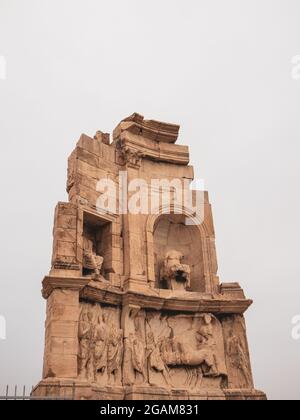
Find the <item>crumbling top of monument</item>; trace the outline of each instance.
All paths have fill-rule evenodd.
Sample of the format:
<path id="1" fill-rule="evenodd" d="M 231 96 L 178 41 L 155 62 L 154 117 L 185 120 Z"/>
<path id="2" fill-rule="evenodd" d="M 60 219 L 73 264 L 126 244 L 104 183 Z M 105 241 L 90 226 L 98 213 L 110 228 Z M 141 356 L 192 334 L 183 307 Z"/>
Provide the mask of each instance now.
<path id="1" fill-rule="evenodd" d="M 178 125 L 168 123 L 160 122 L 153 120 L 145 120 L 143 116 L 135 112 L 134 114 L 124 119 L 116 128 L 113 135 L 114 139 L 119 138 L 121 132 L 128 131 L 136 135 L 140 135 L 148 139 L 159 142 L 175 144 L 177 140 L 179 135 L 180 126 Z"/>

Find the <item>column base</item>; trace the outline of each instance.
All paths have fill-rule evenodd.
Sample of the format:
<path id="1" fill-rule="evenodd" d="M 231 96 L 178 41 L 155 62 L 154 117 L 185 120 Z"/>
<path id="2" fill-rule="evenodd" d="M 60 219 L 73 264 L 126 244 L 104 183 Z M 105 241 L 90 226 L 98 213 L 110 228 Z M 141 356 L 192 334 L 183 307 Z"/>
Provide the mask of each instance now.
<path id="1" fill-rule="evenodd" d="M 157 387 L 146 386 L 116 387 L 106 386 L 102 387 L 85 382 L 68 380 L 47 379 L 40 382 L 32 391 L 32 396 L 37 398 L 54 399 L 88 400 L 109 401 L 119 401 L 123 400 L 132 401 L 169 401 L 185 401 L 232 400 L 251 400 L 262 401 L 267 400 L 265 393 L 252 389 L 216 389 L 193 391 L 188 391 L 185 389 L 169 389 Z"/>

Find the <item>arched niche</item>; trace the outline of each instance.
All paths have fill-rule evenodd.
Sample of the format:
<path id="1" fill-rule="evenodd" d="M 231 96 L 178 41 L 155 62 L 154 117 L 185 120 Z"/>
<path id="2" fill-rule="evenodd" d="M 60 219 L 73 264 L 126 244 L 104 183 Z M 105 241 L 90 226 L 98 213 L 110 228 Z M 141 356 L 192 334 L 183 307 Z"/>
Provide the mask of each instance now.
<path id="1" fill-rule="evenodd" d="M 168 214 L 162 207 L 156 214 L 149 216 L 146 228 L 147 255 L 148 273 L 148 280 L 152 288 L 161 288 L 159 277 L 160 268 L 167 252 L 173 250 L 182 252 L 185 257 L 183 263 L 189 265 L 191 269 L 191 292 L 212 293 L 216 291 L 216 278 L 217 270 L 215 252 L 215 238 L 210 236 L 206 225 L 204 221 L 194 217 L 193 213 L 186 209 L 181 212 L 174 206 Z M 186 223 L 188 218 L 192 224 Z"/>
<path id="2" fill-rule="evenodd" d="M 174 250 L 181 252 L 184 256 L 183 263 L 189 265 L 191 272 L 191 291 L 200 292 L 205 292 L 205 282 L 202 244 L 200 232 L 195 226 L 188 226 L 184 223 L 185 217 L 181 215 L 176 215 L 162 215 L 157 221 L 154 231 L 154 250 L 155 272 L 155 287 L 160 288 L 164 286 L 160 281 L 160 270 L 164 261 L 167 252 Z"/>

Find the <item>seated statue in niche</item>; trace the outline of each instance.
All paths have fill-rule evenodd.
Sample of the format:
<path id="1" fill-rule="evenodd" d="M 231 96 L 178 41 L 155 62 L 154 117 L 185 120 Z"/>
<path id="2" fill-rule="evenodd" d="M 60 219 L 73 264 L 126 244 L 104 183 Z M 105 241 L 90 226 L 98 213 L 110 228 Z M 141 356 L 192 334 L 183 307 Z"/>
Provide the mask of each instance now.
<path id="1" fill-rule="evenodd" d="M 83 268 L 89 272 L 89 273 L 93 274 L 97 277 L 101 276 L 101 271 L 103 264 L 104 260 L 102 256 L 97 255 L 96 248 L 94 241 L 89 237 L 84 237 L 83 242 Z"/>
<path id="2" fill-rule="evenodd" d="M 94 239 L 92 234 L 86 233 L 83 239 L 83 274 L 87 276 L 91 276 L 93 278 L 89 284 L 90 287 L 101 288 L 101 283 L 108 283 L 106 279 L 101 275 L 102 267 L 104 262 L 104 258 L 97 253 L 97 243 Z"/>
<path id="3" fill-rule="evenodd" d="M 178 291 L 185 291 L 190 288 L 191 282 L 191 271 L 189 265 L 183 264 L 182 262 L 184 258 L 183 254 L 177 251 L 173 250 L 167 253 L 164 260 L 163 265 L 160 272 L 160 281 L 166 283 L 169 290 Z"/>

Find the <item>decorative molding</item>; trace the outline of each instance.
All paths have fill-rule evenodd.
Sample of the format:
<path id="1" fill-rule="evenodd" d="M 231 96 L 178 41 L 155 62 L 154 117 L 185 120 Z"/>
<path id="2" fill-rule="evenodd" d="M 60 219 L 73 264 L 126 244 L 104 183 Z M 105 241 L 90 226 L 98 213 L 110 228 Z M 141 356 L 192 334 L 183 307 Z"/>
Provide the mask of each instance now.
<path id="1" fill-rule="evenodd" d="M 229 298 L 236 297 L 234 298 L 244 299 L 245 297 L 244 291 L 243 290 L 239 284 L 240 283 L 224 283 L 220 285 L 220 293 L 224 296 L 228 296 Z"/>
<path id="2" fill-rule="evenodd" d="M 142 160 L 145 156 L 145 154 L 141 151 L 133 147 L 128 146 L 124 141 L 120 140 L 116 143 L 117 159 L 117 163 L 120 165 L 126 165 L 131 168 L 135 169 L 139 169 L 141 167 L 142 161 Z"/>
<path id="3" fill-rule="evenodd" d="M 43 287 L 42 292 L 42 296 L 46 299 L 48 299 L 52 292 L 56 289 L 65 289 L 80 290 L 87 286 L 91 280 L 86 278 L 78 277 L 58 277 L 46 276 L 42 283 Z"/>
<path id="4" fill-rule="evenodd" d="M 197 313 L 205 313 L 209 312 L 215 314 L 244 314 L 253 302 L 252 300 L 242 299 L 230 300 L 224 299 L 219 295 L 215 295 L 213 299 L 209 297 L 204 298 L 202 294 L 189 292 L 181 297 L 173 295 L 169 297 L 161 296 L 148 296 L 130 291 L 125 294 L 123 298 L 123 304 L 139 305 L 143 308 L 166 311 Z"/>
<path id="5" fill-rule="evenodd" d="M 87 301 L 99 303 L 104 303 L 112 305 L 119 306 L 122 304 L 124 293 L 119 290 L 114 288 L 110 286 L 104 286 L 103 289 L 95 288 L 88 286 L 82 289 L 80 293 L 80 298 Z"/>
<path id="6" fill-rule="evenodd" d="M 253 304 L 252 300 L 246 299 L 234 299 L 220 294 L 214 295 L 192 292 L 177 293 L 167 290 L 146 288 L 145 293 L 131 290 L 125 292 L 106 283 L 99 283 L 99 287 L 88 286 L 92 279 L 84 277 L 77 278 L 57 277 L 46 276 L 43 282 L 43 296 L 46 300 L 55 289 L 75 289 L 80 291 L 80 298 L 86 300 L 99 303 L 104 303 L 117 306 L 122 305 L 137 305 L 142 308 L 180 312 L 181 311 L 195 313 L 200 312 L 204 313 L 209 312 L 216 314 L 243 314 Z"/>
<path id="7" fill-rule="evenodd" d="M 160 142 L 170 144 L 174 144 L 177 140 L 179 135 L 180 127 L 179 125 L 155 121 L 156 120 L 145 120 L 143 116 L 139 114 L 135 113 L 133 115 L 125 119 L 118 125 L 114 131 L 114 138 L 118 137 L 123 131 L 127 131 L 135 135 L 139 135 L 145 138 L 156 142 Z"/>
<path id="8" fill-rule="evenodd" d="M 126 147 L 132 150 L 140 153 L 145 158 L 156 161 L 188 166 L 190 160 L 189 155 L 189 148 L 186 146 L 172 144 L 162 143 L 158 143 L 155 141 L 146 139 L 142 136 L 134 135 L 126 131 L 125 131 L 120 134 L 120 137 L 116 137 L 114 141 L 117 150 L 122 147 Z"/>

